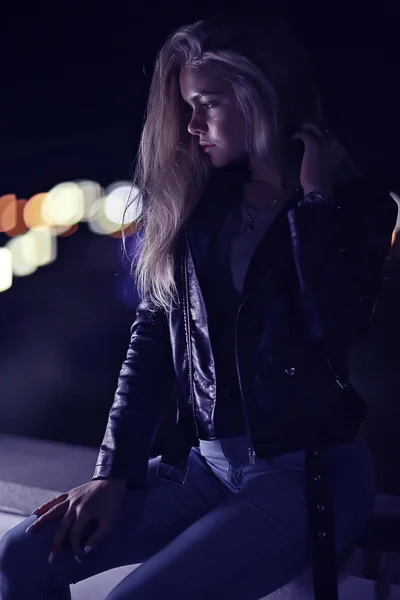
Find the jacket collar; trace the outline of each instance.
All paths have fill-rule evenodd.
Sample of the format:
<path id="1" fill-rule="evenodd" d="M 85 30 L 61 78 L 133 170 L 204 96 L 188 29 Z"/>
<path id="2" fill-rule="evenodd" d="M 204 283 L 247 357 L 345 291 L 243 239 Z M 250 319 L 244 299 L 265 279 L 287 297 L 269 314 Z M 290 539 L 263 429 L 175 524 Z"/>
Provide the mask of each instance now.
<path id="1" fill-rule="evenodd" d="M 241 204 L 243 196 L 243 188 L 250 175 L 248 165 L 241 163 L 233 170 L 225 170 L 222 174 L 211 180 L 186 226 L 186 238 L 200 283 L 206 281 L 210 255 L 211 250 L 229 211 Z M 283 247 L 290 245 L 281 243 L 289 234 L 286 215 L 301 195 L 301 190 L 295 192 L 287 201 L 274 222 L 262 240 L 252 258 L 244 284 L 243 293 L 247 294 L 260 280 L 260 275 L 265 276 L 277 267 L 284 253 Z"/>

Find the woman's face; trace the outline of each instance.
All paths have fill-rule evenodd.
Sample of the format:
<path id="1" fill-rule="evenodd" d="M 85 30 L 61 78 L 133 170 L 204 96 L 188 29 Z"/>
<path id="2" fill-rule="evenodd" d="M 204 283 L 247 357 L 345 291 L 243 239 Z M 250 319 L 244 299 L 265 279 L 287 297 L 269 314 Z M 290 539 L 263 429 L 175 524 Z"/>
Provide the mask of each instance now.
<path id="1" fill-rule="evenodd" d="M 245 146 L 245 126 L 244 119 L 237 105 L 236 98 L 232 86 L 223 78 L 221 68 L 212 63 L 199 67 L 185 67 L 180 70 L 180 88 L 183 99 L 191 109 L 191 117 L 188 127 L 189 134 L 197 137 L 199 144 L 204 147 L 203 151 L 207 153 L 213 166 L 219 168 L 243 159 L 246 155 Z"/>

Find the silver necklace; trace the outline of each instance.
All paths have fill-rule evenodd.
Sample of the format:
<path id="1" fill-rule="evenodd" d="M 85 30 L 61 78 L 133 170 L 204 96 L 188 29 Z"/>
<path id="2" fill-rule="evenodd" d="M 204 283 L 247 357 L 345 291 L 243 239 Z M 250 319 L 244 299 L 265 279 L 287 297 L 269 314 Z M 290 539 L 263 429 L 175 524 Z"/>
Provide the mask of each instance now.
<path id="1" fill-rule="evenodd" d="M 255 218 L 251 214 L 249 210 L 243 202 L 243 206 L 245 213 L 246 222 L 244 226 L 246 233 L 253 233 L 255 228 L 254 224 Z M 257 209 L 253 208 L 256 212 L 257 217 L 263 210 L 267 209 L 271 209 L 275 208 L 278 202 L 278 198 L 273 201 L 268 203 L 261 209 Z"/>

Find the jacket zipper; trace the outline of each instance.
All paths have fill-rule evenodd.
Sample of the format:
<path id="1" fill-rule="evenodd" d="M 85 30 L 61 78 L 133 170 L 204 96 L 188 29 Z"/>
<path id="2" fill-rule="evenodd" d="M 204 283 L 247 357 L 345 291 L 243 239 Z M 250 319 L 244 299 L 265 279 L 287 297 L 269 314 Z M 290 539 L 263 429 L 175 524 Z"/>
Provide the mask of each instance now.
<path id="1" fill-rule="evenodd" d="M 242 301 L 240 305 L 236 316 L 235 325 L 235 357 L 236 367 L 241 399 L 243 410 L 247 433 L 250 440 L 252 440 L 249 420 L 245 403 L 242 382 L 240 374 L 240 371 L 238 355 L 238 322 L 240 313 L 244 304 L 248 297 L 247 295 Z M 253 445 L 248 448 L 249 464 L 254 467 L 256 463 L 256 455 Z"/>
<path id="2" fill-rule="evenodd" d="M 337 371 L 332 362 L 331 358 L 326 354 L 325 355 L 325 359 L 338 387 L 340 387 L 343 391 L 347 390 L 349 386 L 348 385 L 347 383 L 343 383 L 342 380 L 341 375 L 339 375 Z"/>
<path id="3" fill-rule="evenodd" d="M 191 404 L 194 423 L 197 436 L 198 438 L 199 435 L 194 406 L 193 374 L 192 352 L 191 339 L 191 332 L 189 306 L 188 272 L 188 267 L 187 262 L 188 250 L 186 246 L 185 250 L 184 261 L 184 273 L 185 299 L 186 325 L 187 345 L 188 349 L 189 371 L 190 399 Z"/>

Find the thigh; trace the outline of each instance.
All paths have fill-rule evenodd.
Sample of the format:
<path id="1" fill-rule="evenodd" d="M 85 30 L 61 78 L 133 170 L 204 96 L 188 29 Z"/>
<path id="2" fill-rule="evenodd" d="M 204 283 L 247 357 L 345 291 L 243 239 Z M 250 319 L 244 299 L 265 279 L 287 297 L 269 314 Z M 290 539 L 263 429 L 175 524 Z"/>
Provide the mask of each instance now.
<path id="1" fill-rule="evenodd" d="M 224 597 L 233 600 L 257 600 L 280 587 L 295 576 L 307 562 L 308 556 L 307 529 L 307 509 L 304 470 L 299 469 L 288 470 L 260 475 L 189 527 L 174 540 L 123 580 L 108 596 L 107 600 L 159 600 L 169 597 L 179 600 L 219 600 Z"/>
<path id="2" fill-rule="evenodd" d="M 194 523 L 164 548 L 129 575 L 112 591 L 106 600 L 159 600 L 171 596 L 177 600 L 219 600 L 224 597 L 233 600 L 258 600 L 275 591 L 296 577 L 310 562 L 310 541 L 308 527 L 308 508 L 304 459 L 296 455 L 293 461 L 286 458 L 254 476 L 248 477 L 241 489 Z M 367 450 L 358 443 L 334 449 L 329 455 L 328 474 L 331 481 L 335 516 L 335 538 L 338 551 L 353 541 L 365 525 L 373 502 L 373 490 L 371 486 L 371 462 Z"/>
<path id="3" fill-rule="evenodd" d="M 119 518 L 111 531 L 98 546 L 82 559 L 82 564 L 76 563 L 68 541 L 50 566 L 47 560 L 52 539 L 58 526 L 58 521 L 49 522 L 34 534 L 25 534 L 26 528 L 36 520 L 35 516 L 30 517 L 8 532 L 0 543 L 8 547 L 9 563 L 14 563 L 17 569 L 24 563 L 24 556 L 28 559 L 37 579 L 46 577 L 50 581 L 55 580 L 59 586 L 74 583 L 115 567 L 143 562 L 170 542 L 185 529 L 229 496 L 230 493 L 207 466 L 197 451 L 192 450 L 189 459 L 189 469 L 187 478 L 184 484 L 179 484 L 158 478 L 156 474 L 160 457 L 149 460 L 147 487 L 143 490 L 128 491 Z"/>

